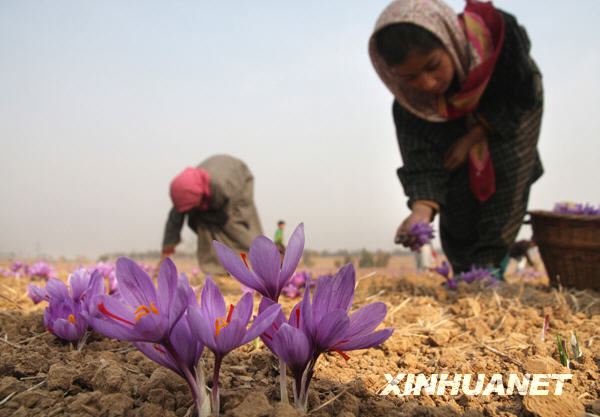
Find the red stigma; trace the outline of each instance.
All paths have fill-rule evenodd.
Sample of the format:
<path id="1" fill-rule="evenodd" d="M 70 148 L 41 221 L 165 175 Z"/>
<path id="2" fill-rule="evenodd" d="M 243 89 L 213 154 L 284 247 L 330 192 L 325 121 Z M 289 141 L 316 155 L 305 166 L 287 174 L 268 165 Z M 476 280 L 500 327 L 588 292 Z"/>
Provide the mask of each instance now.
<path id="1" fill-rule="evenodd" d="M 344 360 L 348 361 L 350 358 L 350 357 L 340 350 L 334 346 L 335 347 L 331 347 L 332 350 L 341 355 L 344 359 Z"/>
<path id="2" fill-rule="evenodd" d="M 153 345 L 153 346 L 155 350 L 156 350 L 162 354 L 166 354 L 167 353 L 156 344 Z"/>
<path id="3" fill-rule="evenodd" d="M 274 321 L 272 324 L 276 331 L 277 330 L 278 331 L 279 330 L 278 327 Z"/>
<path id="4" fill-rule="evenodd" d="M 271 336 L 269 336 L 265 331 L 263 334 L 264 338 L 265 337 L 272 341 L 273 340 Z"/>
<path id="5" fill-rule="evenodd" d="M 297 309 L 296 310 L 297 326 L 298 330 L 299 329 L 300 313 L 300 308 L 299 308 Z"/>
<path id="6" fill-rule="evenodd" d="M 52 332 L 55 330 L 51 328 L 46 328 L 47 331 Z"/>
<path id="7" fill-rule="evenodd" d="M 98 310 L 104 314 L 115 319 L 123 322 L 132 326 L 136 325 L 134 323 L 127 320 L 117 316 L 109 312 L 105 307 L 103 303 L 98 304 Z"/>
<path id="8" fill-rule="evenodd" d="M 229 311 L 227 317 L 226 322 L 229 323 L 231 322 L 231 318 L 235 307 L 234 306 L 232 303 L 229 308 Z"/>
<path id="9" fill-rule="evenodd" d="M 246 260 L 246 253 L 242 252 L 240 254 L 242 258 L 244 263 L 249 270 L 250 268 Z"/>

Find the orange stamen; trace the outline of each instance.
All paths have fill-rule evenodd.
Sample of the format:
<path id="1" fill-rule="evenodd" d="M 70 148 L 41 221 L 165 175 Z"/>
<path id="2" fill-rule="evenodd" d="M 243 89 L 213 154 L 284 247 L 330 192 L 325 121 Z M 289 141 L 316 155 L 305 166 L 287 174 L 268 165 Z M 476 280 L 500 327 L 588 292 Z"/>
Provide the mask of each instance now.
<path id="1" fill-rule="evenodd" d="M 75 318 L 73 314 L 70 314 L 67 319 L 70 322 L 74 324 L 76 323 Z"/>
<path id="2" fill-rule="evenodd" d="M 132 326 L 136 325 L 134 323 L 127 320 L 117 316 L 109 312 L 105 307 L 103 303 L 98 304 L 98 310 L 104 314 L 115 319 L 123 322 Z"/>
<path id="3" fill-rule="evenodd" d="M 234 305 L 230 305 L 229 311 L 226 319 L 224 318 L 217 318 L 215 322 L 215 337 L 219 337 L 218 336 L 222 328 L 226 327 L 231 321 L 232 314 L 234 310 Z"/>
<path id="4" fill-rule="evenodd" d="M 242 252 L 240 254 L 242 258 L 244 263 L 249 270 L 250 268 L 246 260 L 246 253 Z"/>
<path id="5" fill-rule="evenodd" d="M 156 307 L 154 306 L 154 302 L 151 302 L 150 307 L 150 308 L 154 314 L 160 314 L 160 313 Z"/>
<path id="6" fill-rule="evenodd" d="M 350 357 L 340 350 L 334 346 L 335 347 L 331 347 L 332 350 L 339 354 L 347 361 L 351 358 Z"/>
<path id="7" fill-rule="evenodd" d="M 141 305 L 134 311 L 133 315 L 137 314 L 137 315 L 135 318 L 136 323 L 140 318 L 150 313 L 150 309 L 147 306 Z"/>

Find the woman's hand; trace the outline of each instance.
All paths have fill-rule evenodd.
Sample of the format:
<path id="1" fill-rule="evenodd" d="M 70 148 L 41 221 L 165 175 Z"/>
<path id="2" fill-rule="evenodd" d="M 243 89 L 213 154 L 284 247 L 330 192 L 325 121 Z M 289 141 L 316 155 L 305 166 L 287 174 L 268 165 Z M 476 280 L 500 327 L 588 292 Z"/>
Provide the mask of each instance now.
<path id="1" fill-rule="evenodd" d="M 446 152 L 444 156 L 444 168 L 453 171 L 462 166 L 467 160 L 471 148 L 476 144 L 485 139 L 485 131 L 480 125 L 476 125 L 465 135 L 461 137 L 452 144 Z"/>
<path id="2" fill-rule="evenodd" d="M 427 205 L 421 204 L 414 204 L 410 215 L 402 223 L 397 230 L 394 243 L 401 244 L 406 247 L 409 247 L 413 244 L 416 237 L 408 235 L 408 232 L 412 224 L 423 221 L 429 224 L 433 215 L 433 209 Z"/>

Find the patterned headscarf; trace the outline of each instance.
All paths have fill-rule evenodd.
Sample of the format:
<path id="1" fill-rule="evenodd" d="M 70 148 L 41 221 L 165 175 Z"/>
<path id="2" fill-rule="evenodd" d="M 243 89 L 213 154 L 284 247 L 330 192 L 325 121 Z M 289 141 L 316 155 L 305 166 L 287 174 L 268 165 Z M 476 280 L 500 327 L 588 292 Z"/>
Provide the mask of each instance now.
<path id="1" fill-rule="evenodd" d="M 503 41 L 504 31 L 504 23 L 500 14 L 490 3 L 481 3 L 475 0 L 467 0 L 467 6 L 463 14 L 459 16 L 447 5 L 439 0 L 396 0 L 383 11 L 375 25 L 374 32 L 369 41 L 369 54 L 376 71 L 384 83 L 401 105 L 414 114 L 429 121 L 441 122 L 462 116 L 475 109 L 490 77 Z M 420 91 L 407 86 L 401 86 L 400 81 L 377 50 L 374 34 L 385 27 L 397 23 L 411 23 L 422 27 L 437 36 L 446 49 L 453 62 L 457 79 L 461 90 L 449 97 Z"/>

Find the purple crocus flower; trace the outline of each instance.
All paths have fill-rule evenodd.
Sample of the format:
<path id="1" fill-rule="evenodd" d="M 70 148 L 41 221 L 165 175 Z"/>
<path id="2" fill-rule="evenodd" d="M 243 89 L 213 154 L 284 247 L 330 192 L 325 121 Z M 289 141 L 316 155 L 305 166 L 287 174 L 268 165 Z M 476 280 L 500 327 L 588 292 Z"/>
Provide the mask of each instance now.
<path id="1" fill-rule="evenodd" d="M 205 400 L 206 394 L 203 371 L 197 367 L 204 347 L 192 333 L 188 323 L 186 311 L 174 326 L 169 337 L 168 343 L 162 344 L 143 342 L 134 342 L 135 346 L 150 359 L 172 370 L 185 379 L 189 386 L 199 415 L 206 415 L 210 413 L 210 402 Z M 198 308 L 198 302 L 194 290 L 189 286 L 187 305 Z M 182 271 L 179 279 L 183 281 L 183 286 L 187 286 L 188 278 Z"/>
<path id="2" fill-rule="evenodd" d="M 81 314 L 82 303 L 77 303 L 70 297 L 65 299 L 51 299 L 48 306 L 45 311 L 43 319 L 46 330 L 51 332 L 61 339 L 72 341 L 81 339 L 87 330 L 88 324 Z"/>
<path id="3" fill-rule="evenodd" d="M 489 270 L 485 268 L 478 268 L 474 265 L 472 265 L 471 270 L 460 274 L 460 278 L 464 281 L 470 284 L 475 281 L 480 281 L 491 278 L 491 274 Z"/>
<path id="4" fill-rule="evenodd" d="M 300 295 L 300 290 L 293 282 L 289 282 L 282 290 L 282 294 L 289 298 L 293 299 L 299 297 Z"/>
<path id="5" fill-rule="evenodd" d="M 296 382 L 295 393 L 296 406 L 306 412 L 307 393 L 316 361 L 321 354 L 328 351 L 338 352 L 345 360 L 349 359 L 345 351 L 374 347 L 388 339 L 395 329 L 391 328 L 374 331 L 385 318 L 387 307 L 381 301 L 363 306 L 348 317 L 354 296 L 355 284 L 355 270 L 351 263 L 341 268 L 336 275 L 320 278 L 311 301 L 309 286 L 306 285 L 303 300 L 292 311 L 288 321 L 280 313 L 275 319 L 273 328 L 262 334 L 262 338 L 266 345 L 291 368 Z M 259 310 L 268 306 L 272 301 L 263 299 Z M 285 328 L 283 335 L 278 333 Z"/>
<path id="6" fill-rule="evenodd" d="M 428 224 L 424 221 L 422 221 L 411 224 L 407 234 L 414 237 L 414 241 L 411 246 L 411 250 L 415 251 L 422 247 L 425 244 L 430 242 L 430 240 L 434 238 L 434 229 Z"/>
<path id="7" fill-rule="evenodd" d="M 48 279 L 56 276 L 56 272 L 51 265 L 44 261 L 38 261 L 27 268 L 27 274 L 32 277 L 38 277 Z"/>
<path id="8" fill-rule="evenodd" d="M 89 322 L 96 331 L 109 337 L 125 341 L 146 342 L 162 344 L 168 342 L 171 330 L 186 310 L 188 302 L 188 294 L 191 289 L 187 280 L 178 279 L 176 267 L 169 258 L 165 258 L 158 275 L 158 289 L 154 285 L 152 280 L 133 260 L 126 258 L 119 258 L 116 263 L 116 272 L 121 299 L 107 295 L 95 296 L 89 315 Z"/>
<path id="9" fill-rule="evenodd" d="M 50 278 L 43 290 L 30 284 L 28 291 L 32 299 L 47 300 L 49 304 L 44 313 L 44 324 L 46 329 L 60 338 L 71 341 L 80 340 L 78 348 L 81 349 L 86 338 L 89 324 L 85 316 L 89 309 L 89 302 L 94 296 L 104 293 L 104 284 L 102 276 L 97 272 L 90 274 L 84 269 L 79 269 L 71 274 L 68 279 L 68 285 L 56 278 Z"/>
<path id="10" fill-rule="evenodd" d="M 218 257 L 224 268 L 243 285 L 254 289 L 264 296 L 277 302 L 283 288 L 288 283 L 300 260 L 304 246 L 304 230 L 302 222 L 297 227 L 291 236 L 282 262 L 280 254 L 274 242 L 264 236 L 257 236 L 251 244 L 249 254 L 251 270 L 243 260 L 228 247 L 214 240 L 214 247 Z"/>
<path id="11" fill-rule="evenodd" d="M 436 266 L 434 269 L 437 273 L 448 279 L 450 275 L 451 269 L 449 264 L 445 261 L 443 261 L 441 265 L 442 266 Z"/>
<path id="12" fill-rule="evenodd" d="M 49 297 L 45 289 L 43 289 L 37 286 L 30 282 L 26 288 L 27 293 L 30 298 L 34 303 L 35 304 L 37 304 L 42 301 L 49 301 Z"/>
<path id="13" fill-rule="evenodd" d="M 219 407 L 218 378 L 223 357 L 232 350 L 247 343 L 256 338 L 266 330 L 273 322 L 282 308 L 277 304 L 268 307 L 255 318 L 253 323 L 248 329 L 247 327 L 251 317 L 253 308 L 253 295 L 248 293 L 244 294 L 236 306 L 231 305 L 227 310 L 225 301 L 217 285 L 210 279 L 205 281 L 201 295 L 201 307 L 190 306 L 187 311 L 187 317 L 192 334 L 205 346 L 214 353 L 215 358 L 212 393 L 213 404 L 212 405 L 213 413 L 219 414 Z"/>

